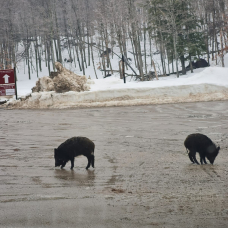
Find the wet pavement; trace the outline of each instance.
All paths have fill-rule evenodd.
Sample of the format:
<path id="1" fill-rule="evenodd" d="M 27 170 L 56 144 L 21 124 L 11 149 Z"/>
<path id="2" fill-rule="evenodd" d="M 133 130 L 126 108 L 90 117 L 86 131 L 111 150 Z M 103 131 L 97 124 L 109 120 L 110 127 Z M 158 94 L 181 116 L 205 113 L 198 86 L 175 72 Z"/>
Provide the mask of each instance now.
<path id="1" fill-rule="evenodd" d="M 208 102 L 143 106 L 53 110 L 12 110 L 0 109 L 0 227 L 78 227 L 82 228 L 159 227 L 228 227 L 228 155 L 228 101 Z M 70 171 L 70 161 L 63 170 L 54 167 L 54 148 L 72 136 L 85 136 L 93 140 L 96 146 L 95 151 L 95 169 L 86 170 L 87 160 L 84 156 L 75 158 L 75 169 Z M 220 153 L 216 159 L 214 165 L 195 165 L 190 162 L 183 144 L 187 135 L 195 132 L 206 134 L 221 147 Z"/>

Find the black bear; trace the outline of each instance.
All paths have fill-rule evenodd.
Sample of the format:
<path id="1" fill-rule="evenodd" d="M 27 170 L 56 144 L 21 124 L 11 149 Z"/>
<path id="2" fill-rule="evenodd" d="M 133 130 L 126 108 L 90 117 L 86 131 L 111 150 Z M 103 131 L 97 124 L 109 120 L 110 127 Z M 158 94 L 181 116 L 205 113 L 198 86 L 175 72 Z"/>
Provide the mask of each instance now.
<path id="1" fill-rule="evenodd" d="M 193 62 L 192 60 L 192 65 L 193 69 L 200 68 L 208 67 L 209 65 L 207 61 L 203 59 L 200 59 L 196 60 L 196 62 Z M 187 71 L 190 70 L 190 66 L 189 64 L 186 68 Z"/>
<path id="2" fill-rule="evenodd" d="M 94 161 L 95 155 L 94 157 L 95 144 L 89 139 L 85 137 L 72 137 L 64 142 L 56 149 L 54 149 L 55 167 L 59 166 L 64 167 L 68 161 L 71 161 L 71 169 L 73 169 L 74 165 L 74 158 L 80 155 L 83 155 L 87 157 L 88 161 L 88 163 L 86 168 L 87 170 L 90 166 L 91 164 L 94 169 Z"/>
<path id="3" fill-rule="evenodd" d="M 219 145 L 217 148 L 216 146 L 212 141 L 212 140 L 205 135 L 198 133 L 194 133 L 196 134 L 191 134 L 187 136 L 186 141 L 185 139 L 184 144 L 188 153 L 189 157 L 190 160 L 194 163 L 199 164 L 196 158 L 196 152 L 198 152 L 200 156 L 200 161 L 202 165 L 204 161 L 205 164 L 207 164 L 205 157 L 206 158 L 211 162 L 209 163 L 213 164 L 215 159 L 219 152 L 220 148 Z"/>

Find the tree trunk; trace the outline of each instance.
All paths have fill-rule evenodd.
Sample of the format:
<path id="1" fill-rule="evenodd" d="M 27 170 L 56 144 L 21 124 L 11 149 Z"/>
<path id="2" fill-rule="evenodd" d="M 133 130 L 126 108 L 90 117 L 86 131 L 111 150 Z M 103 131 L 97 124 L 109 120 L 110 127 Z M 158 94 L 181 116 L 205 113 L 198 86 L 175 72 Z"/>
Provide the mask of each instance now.
<path id="1" fill-rule="evenodd" d="M 144 33 L 144 58 L 145 72 L 147 75 L 147 68 L 146 55 L 146 27 L 144 22 L 144 29 L 143 27 Z"/>
<path id="2" fill-rule="evenodd" d="M 182 75 L 186 75 L 186 71 L 185 64 L 184 56 L 182 54 L 180 57 L 182 68 Z"/>
<path id="3" fill-rule="evenodd" d="M 178 57 L 177 53 L 176 40 L 177 35 L 176 34 L 176 30 L 175 33 L 173 35 L 174 48 L 174 52 L 176 63 L 176 70 L 177 78 L 179 78 L 179 74 L 178 63 Z"/>
<path id="4" fill-rule="evenodd" d="M 91 54 L 93 65 L 94 70 L 96 78 L 97 79 L 98 79 L 96 70 L 94 61 L 93 50 L 93 39 L 91 35 L 91 46 L 90 44 L 91 48 Z"/>
<path id="5" fill-rule="evenodd" d="M 223 48 L 223 36 L 222 29 L 220 29 L 220 39 L 221 49 L 221 53 L 220 54 L 222 63 L 222 67 L 225 67 L 224 63 L 224 59 Z"/>

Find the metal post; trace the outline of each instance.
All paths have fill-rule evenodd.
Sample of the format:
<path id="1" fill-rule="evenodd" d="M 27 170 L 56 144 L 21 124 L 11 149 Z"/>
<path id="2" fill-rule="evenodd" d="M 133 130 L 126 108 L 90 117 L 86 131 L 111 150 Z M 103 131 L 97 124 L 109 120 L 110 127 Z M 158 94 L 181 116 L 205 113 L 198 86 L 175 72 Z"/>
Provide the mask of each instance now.
<path id="1" fill-rule="evenodd" d="M 125 84 L 126 82 L 125 72 L 124 63 L 124 56 L 122 54 L 122 73 L 124 81 Z"/>
<path id="2" fill-rule="evenodd" d="M 15 85 L 15 89 L 16 101 L 17 99 L 17 81 L 16 72 L 16 68 L 14 66 L 14 75 Z"/>

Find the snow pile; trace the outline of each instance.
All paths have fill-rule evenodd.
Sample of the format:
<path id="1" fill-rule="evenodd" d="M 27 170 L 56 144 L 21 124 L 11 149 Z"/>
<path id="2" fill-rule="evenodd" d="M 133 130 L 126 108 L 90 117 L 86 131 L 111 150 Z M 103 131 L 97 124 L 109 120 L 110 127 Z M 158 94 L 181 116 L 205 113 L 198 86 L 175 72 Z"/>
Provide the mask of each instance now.
<path id="1" fill-rule="evenodd" d="M 36 86 L 32 88 L 32 92 L 41 92 L 54 91 L 58 93 L 61 93 L 71 91 L 75 91 L 79 92 L 84 91 L 89 91 L 90 87 L 87 80 L 86 76 L 80 76 L 70 71 L 63 67 L 61 63 L 57 62 L 56 61 L 55 66 L 57 70 L 57 76 L 53 77 L 53 79 L 49 77 L 43 77 L 39 79 L 36 83 Z"/>
<path id="2" fill-rule="evenodd" d="M 54 83 L 52 79 L 49 77 L 45 76 L 41 78 L 36 82 L 36 86 L 32 88 L 32 92 L 39 92 L 50 91 L 54 91 Z"/>
<path id="3" fill-rule="evenodd" d="M 193 74 L 190 73 L 179 78 L 172 76 L 161 78 L 159 80 L 152 81 L 138 82 L 134 81 L 124 84 L 123 81 L 115 77 L 94 80 L 94 84 L 90 84 L 91 90 L 81 92 L 71 91 L 63 93 L 58 93 L 54 91 L 48 92 L 37 92 L 30 94 L 30 96 L 22 101 L 11 101 L 6 104 L 8 108 L 59 108 L 82 107 L 120 106 L 171 103 L 191 102 L 202 101 L 228 100 L 228 68 L 213 67 L 202 69 Z"/>

